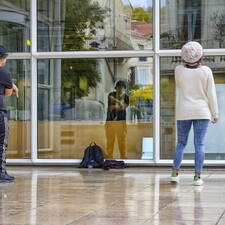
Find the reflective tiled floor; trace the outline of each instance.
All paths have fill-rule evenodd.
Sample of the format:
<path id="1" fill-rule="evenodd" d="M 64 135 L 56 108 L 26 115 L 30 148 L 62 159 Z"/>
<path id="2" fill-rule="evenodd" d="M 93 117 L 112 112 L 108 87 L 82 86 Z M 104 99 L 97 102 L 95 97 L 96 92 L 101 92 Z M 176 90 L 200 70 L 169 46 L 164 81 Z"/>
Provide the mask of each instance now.
<path id="1" fill-rule="evenodd" d="M 99 169 L 77 169 L 72 167 L 8 167 L 8 168 L 9 173 L 15 176 L 16 180 L 14 183 L 0 184 L 0 225 L 26 225 L 30 224 L 47 225 L 161 225 L 225 225 L 225 169 L 205 169 L 203 179 L 204 177 L 205 183 L 203 187 L 198 187 L 192 186 L 193 173 L 191 169 L 183 170 L 181 174 L 181 183 L 178 185 L 171 185 L 168 181 L 170 170 L 165 168 L 161 169 L 151 168 L 127 168 L 123 170 L 112 170 L 106 171 Z"/>

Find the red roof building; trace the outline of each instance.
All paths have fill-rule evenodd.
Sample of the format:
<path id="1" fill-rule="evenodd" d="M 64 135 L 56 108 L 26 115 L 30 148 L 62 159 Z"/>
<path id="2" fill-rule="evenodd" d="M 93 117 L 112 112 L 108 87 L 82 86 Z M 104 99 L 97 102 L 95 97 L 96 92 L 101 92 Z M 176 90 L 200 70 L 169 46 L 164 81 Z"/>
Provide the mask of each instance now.
<path id="1" fill-rule="evenodd" d="M 152 38 L 152 32 L 153 34 L 152 28 L 152 24 L 149 24 L 134 20 L 135 21 L 131 21 L 131 29 L 132 33 L 131 34 L 133 38 L 137 39 L 141 39 L 145 40 L 150 38 L 151 36 Z"/>

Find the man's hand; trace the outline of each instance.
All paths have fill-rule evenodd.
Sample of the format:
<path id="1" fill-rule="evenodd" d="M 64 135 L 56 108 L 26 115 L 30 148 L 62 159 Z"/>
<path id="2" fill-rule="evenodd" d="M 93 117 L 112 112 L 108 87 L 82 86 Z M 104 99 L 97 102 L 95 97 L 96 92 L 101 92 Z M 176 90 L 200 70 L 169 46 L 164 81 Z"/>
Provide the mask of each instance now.
<path id="1" fill-rule="evenodd" d="M 19 91 L 16 85 L 13 83 L 13 87 L 12 87 L 14 95 L 15 93 L 18 99 L 19 96 L 18 91 L 19 93 Z"/>

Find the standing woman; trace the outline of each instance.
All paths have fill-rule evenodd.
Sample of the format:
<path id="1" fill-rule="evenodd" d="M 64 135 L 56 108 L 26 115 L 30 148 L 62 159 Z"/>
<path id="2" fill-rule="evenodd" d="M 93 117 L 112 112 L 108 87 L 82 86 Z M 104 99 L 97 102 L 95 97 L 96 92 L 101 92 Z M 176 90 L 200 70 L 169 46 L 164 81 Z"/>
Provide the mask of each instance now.
<path id="1" fill-rule="evenodd" d="M 181 56 L 185 63 L 184 65 L 180 65 L 176 67 L 175 72 L 176 87 L 178 88 L 178 99 L 176 107 L 177 133 L 177 143 L 174 155 L 173 165 L 171 177 L 171 182 L 179 182 L 178 174 L 183 156 L 183 152 L 188 140 L 188 135 L 192 125 L 193 125 L 194 135 L 195 157 L 195 168 L 194 185 L 198 186 L 203 184 L 203 180 L 201 179 L 201 175 L 205 154 L 204 142 L 209 122 L 216 123 L 218 120 L 218 110 L 216 92 L 212 71 L 209 67 L 201 65 L 203 54 L 202 46 L 197 42 L 191 41 L 184 45 L 181 50 Z"/>

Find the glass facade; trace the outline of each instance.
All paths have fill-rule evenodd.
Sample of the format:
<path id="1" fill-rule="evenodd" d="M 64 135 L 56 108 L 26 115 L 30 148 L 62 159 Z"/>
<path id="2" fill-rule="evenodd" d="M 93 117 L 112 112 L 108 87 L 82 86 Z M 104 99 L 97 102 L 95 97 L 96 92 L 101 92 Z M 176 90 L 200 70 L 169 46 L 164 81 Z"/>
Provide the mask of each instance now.
<path id="1" fill-rule="evenodd" d="M 220 116 L 219 124 L 210 125 L 207 141 L 206 158 L 208 164 L 216 164 L 224 161 L 223 141 L 218 139 L 225 128 L 223 115 L 224 105 L 223 101 L 225 78 L 224 16 L 225 0 L 201 0 L 197 1 L 189 0 L 78 0 L 23 0 L 19 1 L 11 0 L 0 0 L 0 45 L 5 45 L 10 53 L 7 67 L 12 74 L 13 80 L 19 86 L 20 96 L 17 100 L 13 97 L 6 99 L 9 111 L 10 136 L 8 154 L 9 161 L 40 163 L 63 163 L 80 162 L 85 148 L 93 141 L 101 146 L 106 157 L 127 159 L 127 162 L 156 164 L 171 163 L 176 140 L 175 102 L 176 91 L 174 81 L 174 70 L 175 66 L 182 63 L 180 56 L 180 48 L 186 42 L 192 40 L 198 41 L 203 45 L 205 57 L 204 63 L 212 68 L 214 75 L 218 97 Z M 193 162 L 193 146 L 190 138 L 183 162 Z M 118 120 L 118 115 L 112 120 L 110 110 L 113 106 L 123 108 L 122 121 Z M 119 97 L 116 86 L 118 81 L 122 81 L 125 85 L 123 92 L 124 98 Z"/>
<path id="2" fill-rule="evenodd" d="M 146 143 L 151 143 L 153 136 L 153 89 L 152 58 L 106 58 L 102 59 L 50 59 L 38 60 L 38 158 L 58 158 L 62 159 L 75 158 L 82 158 L 84 149 L 93 141 L 97 143 L 104 149 L 105 157 L 111 152 L 110 158 L 147 159 L 152 159 L 153 155 L 153 141 L 151 146 L 146 147 Z M 116 87 L 118 81 L 124 81 L 126 87 L 125 92 L 128 97 L 126 101 L 127 106 L 125 115 L 119 118 L 113 117 L 110 107 L 112 107 L 110 98 L 112 93 L 120 94 Z M 119 100 L 118 95 L 113 96 Z"/>
<path id="3" fill-rule="evenodd" d="M 160 82 L 161 91 L 160 100 L 160 109 L 161 113 L 160 117 L 161 125 L 161 155 L 160 153 L 162 159 L 171 159 L 173 156 L 173 151 L 175 147 L 176 141 L 176 130 L 175 115 L 176 93 L 174 74 L 175 67 L 181 63 L 181 57 L 162 57 L 160 61 L 160 75 L 161 73 Z M 208 66 L 212 69 L 215 81 L 218 102 L 220 113 L 220 120 L 216 125 L 210 123 L 206 138 L 206 154 L 205 158 L 210 160 L 225 159 L 224 142 L 218 134 L 223 132 L 224 128 L 224 109 L 225 67 L 225 56 L 209 56 L 205 57 L 203 63 Z M 194 159 L 193 131 L 191 129 L 187 146 L 184 155 L 184 159 Z"/>
<path id="4" fill-rule="evenodd" d="M 17 99 L 15 95 L 10 97 L 6 97 L 6 104 L 9 111 L 9 116 L 8 114 L 9 122 L 9 127 L 10 131 L 8 147 L 7 154 L 8 158 L 31 158 L 31 103 L 30 99 L 31 93 L 31 83 L 30 60 L 7 60 L 7 69 L 11 72 L 13 81 L 19 89 L 19 98 Z"/>
<path id="5" fill-rule="evenodd" d="M 38 23 L 37 25 L 38 51 L 64 51 L 111 50 L 135 50 L 152 49 L 152 0 L 146 0 L 142 1 L 144 5 L 140 5 L 136 0 L 112 0 L 60 0 L 62 1 L 54 0 L 38 0 Z"/>
<path id="6" fill-rule="evenodd" d="M 0 44 L 6 46 L 9 52 L 26 52 L 30 51 L 30 1 L 28 0 L 1 0 L 0 3 Z"/>
<path id="7" fill-rule="evenodd" d="M 225 32 L 224 26 L 225 14 L 224 12 L 225 8 L 225 0 L 216 0 L 212 1 L 208 0 L 176 0 L 178 1 L 170 0 L 161 1 L 160 16 L 161 21 L 160 32 L 160 41 L 162 49 L 179 49 L 185 42 L 193 40 L 201 43 L 204 48 L 225 48 L 225 42 L 224 38 Z"/>

